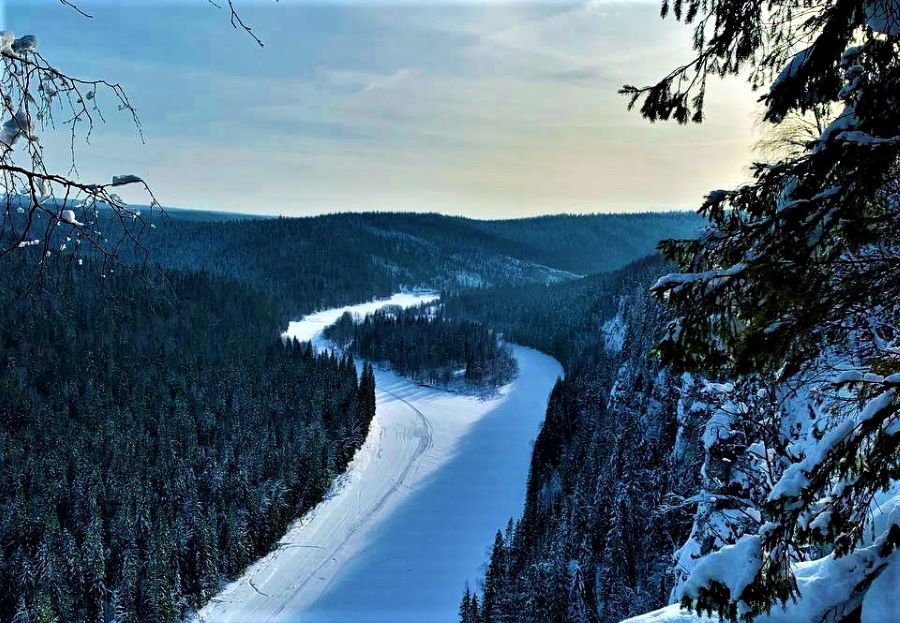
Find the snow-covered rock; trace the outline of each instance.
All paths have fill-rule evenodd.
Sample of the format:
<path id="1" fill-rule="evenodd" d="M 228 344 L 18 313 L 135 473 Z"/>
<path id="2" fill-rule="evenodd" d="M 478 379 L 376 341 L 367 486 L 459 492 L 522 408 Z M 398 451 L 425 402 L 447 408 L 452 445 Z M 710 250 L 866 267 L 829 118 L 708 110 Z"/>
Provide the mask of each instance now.
<path id="1" fill-rule="evenodd" d="M 624 296 L 619 302 L 618 310 L 615 316 L 606 321 L 601 328 L 604 338 L 604 346 L 607 351 L 612 352 L 620 352 L 624 345 L 627 326 L 625 319 L 625 309 L 626 299 Z"/>

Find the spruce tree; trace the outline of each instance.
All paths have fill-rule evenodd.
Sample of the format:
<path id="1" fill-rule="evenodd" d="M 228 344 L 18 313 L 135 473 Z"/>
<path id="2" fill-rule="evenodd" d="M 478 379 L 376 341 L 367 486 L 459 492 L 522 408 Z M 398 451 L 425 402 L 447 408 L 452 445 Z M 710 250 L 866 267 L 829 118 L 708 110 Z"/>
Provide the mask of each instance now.
<path id="1" fill-rule="evenodd" d="M 463 596 L 459 608 L 459 619 L 460 623 L 473 623 L 471 614 L 472 604 L 472 596 L 468 584 L 466 584 Z"/>
<path id="2" fill-rule="evenodd" d="M 506 549 L 502 532 L 498 530 L 496 535 L 485 577 L 485 583 L 483 595 L 482 620 L 486 623 L 493 623 L 502 619 L 500 603 L 503 597 L 503 591 L 505 583 L 506 565 Z"/>
<path id="3" fill-rule="evenodd" d="M 758 517 L 757 528 L 709 557 L 738 556 L 751 572 L 730 583 L 713 564 L 680 591 L 683 604 L 747 621 L 798 595 L 792 565 L 803 550 L 849 557 L 867 547 L 877 559 L 848 596 L 848 611 L 860 603 L 900 542 L 900 528 L 894 524 L 876 532 L 868 519 L 873 498 L 900 477 L 898 410 L 900 311 L 896 304 L 900 289 L 900 7 L 896 1 L 835 0 L 797 3 L 726 0 L 678 0 L 663 3 L 663 11 L 695 26 L 695 59 L 648 88 L 623 88 L 647 119 L 702 120 L 707 77 L 746 72 L 755 87 L 768 88 L 762 98 L 767 122 L 778 124 L 788 116 L 831 109 L 830 122 L 818 138 L 779 160 L 753 165 L 753 181 L 737 189 L 711 191 L 700 210 L 710 223 L 697 239 L 665 241 L 660 248 L 682 271 L 661 278 L 653 289 L 677 314 L 656 350 L 672 366 L 732 377 L 756 376 L 782 384 L 815 381 L 816 397 L 808 397 L 806 409 L 818 414 L 801 455 L 787 454 L 785 440 L 768 468 L 771 482 L 765 499 L 744 509 Z M 761 428 L 773 420 L 763 412 L 746 418 Z"/>

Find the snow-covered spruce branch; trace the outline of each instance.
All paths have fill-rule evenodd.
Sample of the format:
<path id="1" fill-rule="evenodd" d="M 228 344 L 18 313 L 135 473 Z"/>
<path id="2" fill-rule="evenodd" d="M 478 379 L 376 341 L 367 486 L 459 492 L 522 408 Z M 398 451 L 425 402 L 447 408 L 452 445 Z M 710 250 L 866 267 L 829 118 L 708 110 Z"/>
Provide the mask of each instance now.
<path id="1" fill-rule="evenodd" d="M 706 449 L 703 487 L 690 540 L 678 551 L 679 585 L 673 598 L 693 610 L 748 621 L 783 606 L 788 620 L 835 620 L 861 607 L 900 547 L 900 515 L 879 516 L 879 495 L 900 497 L 900 364 L 898 348 L 900 277 L 900 121 L 895 103 L 900 67 L 900 5 L 896 0 L 863 4 L 841 0 L 814 7 L 804 21 L 779 21 L 789 5 L 769 5 L 765 24 L 761 12 L 748 20 L 746 3 L 732 13 L 692 1 L 679 3 L 689 22 L 713 19 L 715 29 L 696 28 L 701 55 L 715 54 L 724 73 L 734 73 L 744 61 L 777 75 L 764 100 L 770 122 L 839 104 L 841 109 L 803 149 L 753 167 L 753 181 L 734 190 L 711 192 L 700 211 L 711 223 L 698 239 L 663 242 L 662 250 L 683 272 L 661 278 L 653 290 L 677 312 L 657 350 L 672 365 L 732 379 L 743 390 L 727 399 L 748 406 L 746 417 L 735 417 L 735 409 L 715 409 L 709 416 L 717 437 Z M 801 562 L 813 560 L 834 570 L 835 584 L 829 612 L 793 616 L 810 581 Z M 682 76 L 671 74 L 644 96 L 645 117 L 665 118 L 668 106 L 689 106 Z M 782 410 L 755 403 L 754 378 L 774 385 L 779 393 L 792 395 L 793 407 Z M 758 521 L 746 521 L 742 511 L 758 514 Z"/>
<path id="2" fill-rule="evenodd" d="M 651 289 L 653 293 L 661 294 L 667 291 L 679 291 L 686 285 L 704 282 L 707 287 L 714 287 L 719 281 L 737 277 L 747 269 L 746 263 L 738 263 L 724 269 L 711 269 L 706 271 L 694 273 L 670 273 L 658 279 Z"/>
<path id="3" fill-rule="evenodd" d="M 863 385 L 878 386 L 885 392 L 892 390 L 900 389 L 900 372 L 886 376 L 858 370 L 851 370 L 843 372 L 833 381 L 835 388 L 839 389 L 844 387 L 856 385 Z"/>
<path id="4" fill-rule="evenodd" d="M 787 468 L 769 494 L 767 502 L 773 507 L 790 512 L 798 500 L 813 498 L 830 485 L 835 474 L 845 474 L 855 469 L 854 460 L 867 455 L 864 445 L 873 441 L 873 437 L 880 435 L 895 436 L 900 432 L 900 427 L 892 426 L 890 420 L 896 417 L 900 404 L 898 400 L 899 375 L 891 375 L 895 378 L 885 384 L 884 390 L 870 400 L 855 416 L 847 417 L 823 435 L 819 441 L 808 449 L 805 457 Z M 838 381 L 843 385 L 850 381 Z"/>
<path id="5" fill-rule="evenodd" d="M 830 380 L 815 380 L 824 391 L 844 393 L 863 384 L 869 397 L 849 413 L 839 414 L 823 433 L 814 423 L 807 440 L 795 440 L 794 447 L 802 447 L 802 454 L 785 465 L 785 450 L 776 450 L 782 467 L 774 470 L 761 464 L 759 473 L 739 472 L 733 468 L 752 455 L 765 460 L 773 453 L 760 440 L 735 456 L 726 449 L 739 434 L 740 422 L 716 407 L 704 438 L 709 453 L 720 442 L 727 452 L 708 456 L 704 466 L 705 490 L 693 497 L 700 506 L 690 540 L 676 555 L 681 577 L 673 598 L 700 610 L 711 609 L 728 618 L 752 620 L 761 610 L 760 596 L 775 593 L 787 601 L 804 595 L 794 578 L 792 567 L 799 560 L 818 558 L 832 550 L 841 569 L 855 569 L 856 579 L 841 579 L 859 587 L 859 596 L 887 564 L 887 557 L 900 543 L 900 527 L 875 521 L 876 497 L 886 486 L 878 472 L 897 464 L 897 442 L 900 431 L 899 375 L 884 376 L 860 371 L 843 371 Z M 730 391 L 725 403 L 749 401 L 751 421 L 760 418 L 760 409 L 751 403 L 759 394 L 752 383 Z M 708 553 L 701 543 L 713 536 L 718 544 Z M 761 503 L 755 498 L 760 484 L 764 498 Z M 753 499 L 733 495 L 737 490 Z M 715 430 L 715 439 L 705 439 Z M 803 408 L 804 398 L 795 406 Z M 737 449 L 744 443 L 738 438 Z"/>

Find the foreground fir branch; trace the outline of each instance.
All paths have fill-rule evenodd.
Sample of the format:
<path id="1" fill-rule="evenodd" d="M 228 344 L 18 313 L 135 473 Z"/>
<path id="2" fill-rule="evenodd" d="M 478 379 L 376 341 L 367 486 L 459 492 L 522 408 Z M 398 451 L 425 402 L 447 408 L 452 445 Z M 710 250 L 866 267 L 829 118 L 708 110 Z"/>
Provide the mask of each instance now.
<path id="1" fill-rule="evenodd" d="M 900 310 L 895 303 L 900 291 L 900 11 L 897 2 L 745 3 L 731 1 L 676 3 L 671 7 L 679 18 L 696 25 L 697 59 L 648 89 L 625 88 L 649 119 L 701 120 L 706 76 L 749 70 L 756 87 L 775 76 L 763 100 L 769 122 L 831 105 L 838 111 L 818 137 L 779 161 L 754 165 L 752 183 L 736 189 L 711 192 L 701 210 L 711 223 L 697 240 L 666 241 L 661 248 L 683 271 L 660 278 L 653 290 L 678 313 L 657 350 L 671 365 L 744 379 L 720 401 L 720 413 L 728 413 L 724 437 L 731 438 L 740 424 L 747 442 L 738 455 L 754 465 L 745 476 L 710 483 L 720 495 L 718 506 L 751 518 L 721 523 L 729 529 L 713 550 L 699 551 L 675 596 L 687 606 L 733 619 L 751 620 L 801 596 L 793 568 L 796 562 L 829 554 L 858 561 L 852 587 L 844 602 L 826 614 L 839 621 L 857 611 L 900 542 L 898 525 L 870 520 L 874 501 L 900 479 L 898 383 L 900 379 Z M 788 430 L 790 402 L 811 415 L 807 431 Z M 769 402 L 753 398 L 767 378 L 779 387 Z"/>

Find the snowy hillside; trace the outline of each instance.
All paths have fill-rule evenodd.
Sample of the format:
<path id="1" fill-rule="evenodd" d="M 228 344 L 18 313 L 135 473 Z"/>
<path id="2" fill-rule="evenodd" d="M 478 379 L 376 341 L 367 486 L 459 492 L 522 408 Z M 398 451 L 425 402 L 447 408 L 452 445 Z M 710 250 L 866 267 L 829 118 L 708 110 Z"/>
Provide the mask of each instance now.
<path id="1" fill-rule="evenodd" d="M 453 291 L 502 285 L 564 282 L 584 274 L 616 269 L 653 251 L 659 239 L 667 235 L 695 235 L 701 219 L 689 212 L 668 213 L 575 215 L 505 221 L 485 221 L 433 214 L 371 213 L 356 214 L 332 214 L 309 218 L 249 219 L 217 222 L 179 213 L 173 218 L 160 220 L 144 242 L 155 264 L 186 270 L 204 270 L 237 280 L 287 303 L 297 313 L 358 302 L 374 295 L 388 296 L 402 289 L 425 288 Z"/>

